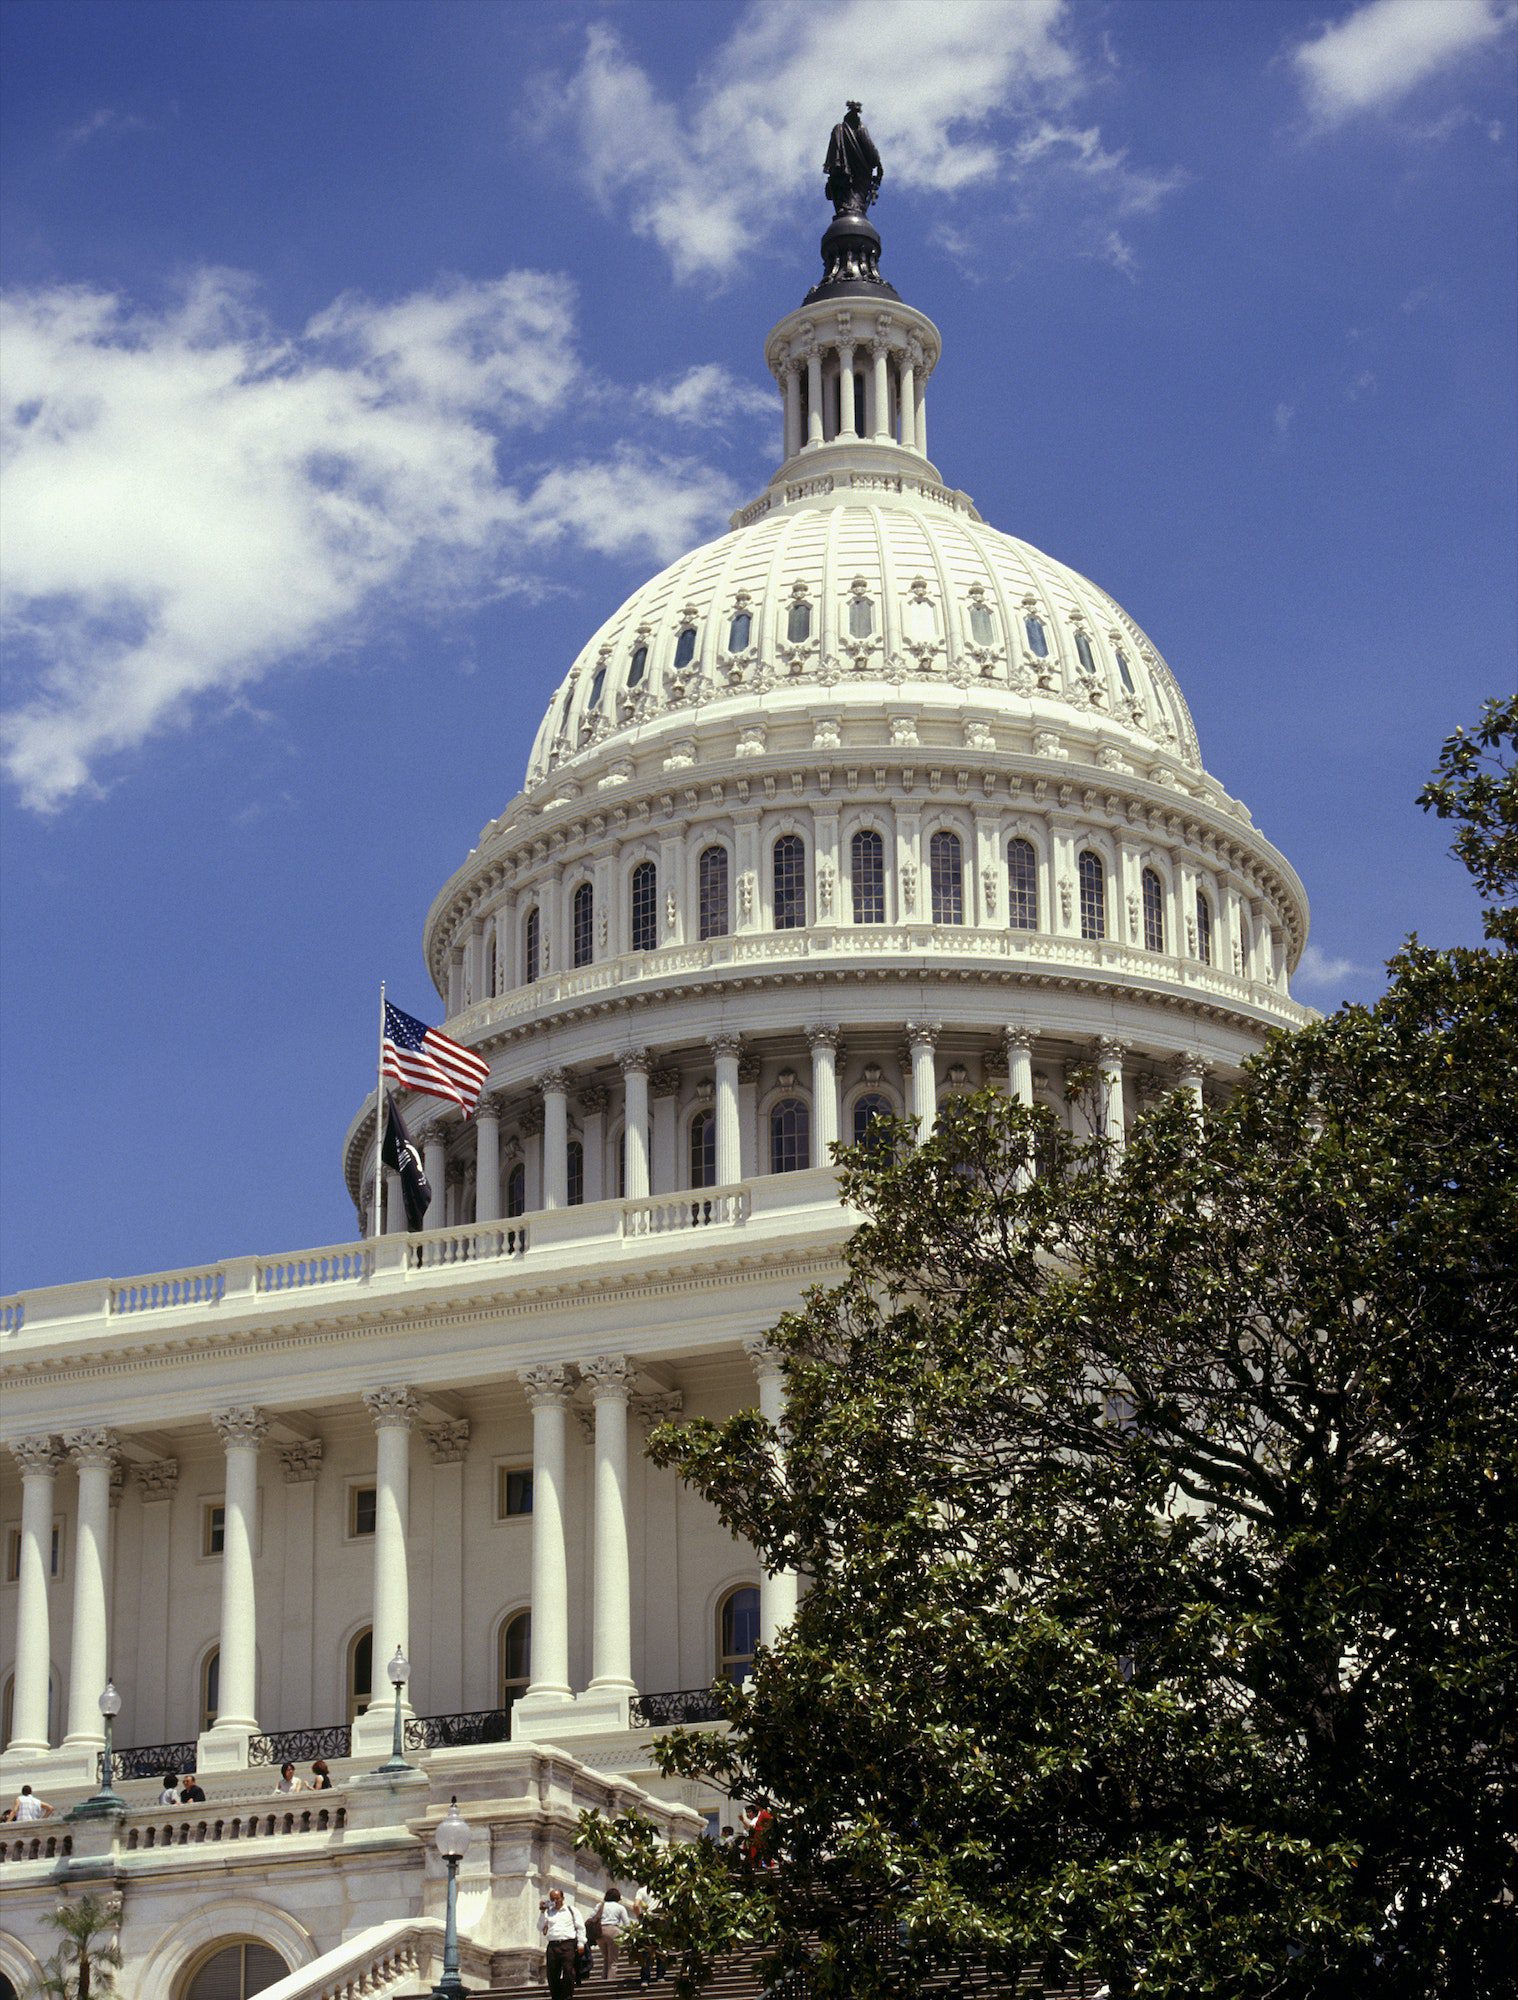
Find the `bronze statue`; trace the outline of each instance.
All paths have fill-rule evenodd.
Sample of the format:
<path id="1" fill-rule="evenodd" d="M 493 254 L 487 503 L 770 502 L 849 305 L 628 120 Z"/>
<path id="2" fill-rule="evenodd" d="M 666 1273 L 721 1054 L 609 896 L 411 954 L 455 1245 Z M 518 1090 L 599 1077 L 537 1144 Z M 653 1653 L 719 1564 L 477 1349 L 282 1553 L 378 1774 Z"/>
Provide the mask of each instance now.
<path id="1" fill-rule="evenodd" d="M 864 216 L 876 199 L 883 176 L 883 167 L 878 153 L 862 120 L 862 106 L 858 101 L 848 100 L 845 119 L 833 128 L 824 167 L 827 197 L 833 202 L 835 215 Z"/>

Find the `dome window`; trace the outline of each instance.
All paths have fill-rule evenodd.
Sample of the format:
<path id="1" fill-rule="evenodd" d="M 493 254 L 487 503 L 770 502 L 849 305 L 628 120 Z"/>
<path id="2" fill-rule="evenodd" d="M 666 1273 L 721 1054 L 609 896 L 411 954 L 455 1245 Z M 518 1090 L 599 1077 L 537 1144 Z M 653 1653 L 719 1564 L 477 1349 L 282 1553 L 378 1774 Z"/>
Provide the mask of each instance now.
<path id="1" fill-rule="evenodd" d="M 519 1161 L 510 1168 L 506 1184 L 506 1217 L 511 1218 L 522 1216 L 526 1207 L 526 1172 L 524 1163 Z"/>
<path id="2" fill-rule="evenodd" d="M 716 1182 L 716 1121 L 714 1109 L 708 1107 L 697 1111 L 692 1118 L 689 1129 L 688 1163 L 689 1167 L 689 1184 L 692 1189 L 702 1189 L 714 1186 Z"/>
<path id="3" fill-rule="evenodd" d="M 1152 868 L 1144 868 L 1141 879 L 1144 942 L 1146 950 L 1156 953 L 1163 953 L 1165 949 L 1164 898 L 1163 888 L 1158 874 Z"/>
<path id="4" fill-rule="evenodd" d="M 971 602 L 968 615 L 970 635 L 973 643 L 982 646 L 991 646 L 995 641 L 995 624 L 989 607 L 978 598 Z"/>
<path id="5" fill-rule="evenodd" d="M 636 686 L 642 682 L 646 671 L 648 654 L 648 647 L 644 644 L 640 644 L 633 650 L 627 677 L 627 685 L 631 687 Z"/>
<path id="6" fill-rule="evenodd" d="M 697 635 L 694 626 L 688 625 L 681 630 L 678 636 L 673 661 L 674 669 L 678 671 L 690 664 L 694 656 Z"/>
<path id="7" fill-rule="evenodd" d="M 583 1205 L 585 1199 L 584 1148 L 581 1139 L 571 1139 L 566 1146 L 566 1205 L 571 1206 Z"/>
<path id="8" fill-rule="evenodd" d="M 572 963 L 576 969 L 590 964 L 593 956 L 594 898 L 592 884 L 583 881 L 574 892 L 571 909 Z"/>
<path id="9" fill-rule="evenodd" d="M 530 984 L 539 979 L 541 968 L 541 931 L 540 912 L 536 906 L 528 911 L 524 920 L 523 943 L 524 981 Z"/>
<path id="10" fill-rule="evenodd" d="M 851 839 L 850 864 L 853 920 L 855 924 L 877 924 L 886 922 L 883 839 L 879 832 L 867 829 L 856 832 Z"/>
<path id="11" fill-rule="evenodd" d="M 807 600 L 797 597 L 790 605 L 787 618 L 787 638 L 789 643 L 798 644 L 807 641 L 811 636 L 812 608 Z"/>
<path id="12" fill-rule="evenodd" d="M 1136 688 L 1128 660 L 1123 650 L 1119 646 L 1116 650 L 1116 660 L 1121 681 L 1125 690 L 1131 694 L 1136 693 Z"/>
<path id="13" fill-rule="evenodd" d="M 603 695 L 606 677 L 606 667 L 602 665 L 596 668 L 592 678 L 587 704 L 587 712 L 599 708 Z"/>
<path id="14" fill-rule="evenodd" d="M 653 861 L 642 861 L 633 869 L 630 882 L 630 948 L 635 951 L 649 951 L 655 949 L 657 942 L 657 872 Z"/>
<path id="15" fill-rule="evenodd" d="M 798 1098 L 786 1098 L 775 1105 L 770 1114 L 770 1172 L 776 1174 L 804 1170 L 810 1166 L 810 1116 L 808 1104 Z"/>
<path id="16" fill-rule="evenodd" d="M 746 650 L 750 643 L 752 627 L 752 615 L 745 610 L 733 615 L 730 625 L 728 639 L 728 653 L 736 654 Z"/>
<path id="17" fill-rule="evenodd" d="M 874 609 L 872 601 L 868 596 L 860 594 L 851 598 L 848 608 L 847 624 L 850 637 L 858 639 L 870 638 L 874 630 Z"/>
<path id="18" fill-rule="evenodd" d="M 1103 865 L 1099 855 L 1086 849 L 1079 856 L 1077 865 L 1081 938 L 1088 940 L 1100 940 L 1106 937 L 1105 896 L 1105 881 Z"/>
<path id="19" fill-rule="evenodd" d="M 1036 657 L 1045 658 L 1049 652 L 1047 631 L 1043 621 L 1033 612 L 1025 617 L 1025 632 L 1029 649 Z"/>
<path id="20" fill-rule="evenodd" d="M 880 1092 L 867 1092 L 855 1101 L 852 1112 L 852 1133 L 854 1145 L 872 1151 L 881 1146 L 883 1136 L 873 1130 L 884 1120 L 889 1120 L 894 1114 L 889 1100 Z"/>
<path id="21" fill-rule="evenodd" d="M 1199 888 L 1196 893 L 1196 906 L 1195 915 L 1197 955 L 1201 962 L 1210 966 L 1213 962 L 1212 934 L 1213 930 L 1211 906 L 1205 891 Z"/>
<path id="22" fill-rule="evenodd" d="M 772 851 L 773 891 L 773 925 L 776 930 L 804 927 L 806 923 L 805 854 L 804 843 L 798 835 L 788 834 L 777 838 Z"/>
<path id="23" fill-rule="evenodd" d="M 930 879 L 932 920 L 935 924 L 960 925 L 964 923 L 963 868 L 961 843 L 958 835 L 945 828 L 933 833 L 930 844 Z"/>
<path id="24" fill-rule="evenodd" d="M 698 862 L 699 938 L 703 940 L 727 935 L 729 931 L 729 863 L 726 848 L 714 844 L 702 851 Z"/>
<path id="25" fill-rule="evenodd" d="M 1075 643 L 1080 669 L 1086 676 L 1095 678 L 1097 671 L 1096 663 L 1089 636 L 1083 631 L 1078 630 L 1075 635 Z"/>
<path id="26" fill-rule="evenodd" d="M 1008 918 L 1010 927 L 1032 931 L 1038 928 L 1037 865 L 1035 851 L 1031 842 L 1023 838 L 1013 838 L 1008 845 Z"/>

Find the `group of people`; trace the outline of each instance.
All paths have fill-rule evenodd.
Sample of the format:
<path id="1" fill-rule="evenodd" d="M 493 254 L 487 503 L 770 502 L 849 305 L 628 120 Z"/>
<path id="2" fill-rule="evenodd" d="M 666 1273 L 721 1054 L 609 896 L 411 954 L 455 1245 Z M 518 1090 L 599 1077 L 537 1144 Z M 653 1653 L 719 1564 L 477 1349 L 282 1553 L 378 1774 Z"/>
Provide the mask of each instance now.
<path id="1" fill-rule="evenodd" d="M 160 1805 L 170 1805 L 206 1802 L 206 1793 L 200 1785 L 194 1772 L 177 1775 L 171 1769 L 162 1775 L 162 1789 L 156 1803 Z"/>
<path id="2" fill-rule="evenodd" d="M 592 1969 L 594 1948 L 599 1943 L 604 1982 L 610 1980 L 619 1960 L 624 1939 L 653 1908 L 652 1898 L 646 1894 L 629 1907 L 615 1886 L 608 1888 L 592 1915 L 585 1919 L 560 1887 L 552 1888 L 540 1902 L 539 1930 L 545 1940 L 549 2000 L 568 2000 L 577 1983 L 588 1977 Z M 639 1986 L 645 1988 L 664 1977 L 665 1963 L 662 1954 L 651 1948 L 641 1955 Z M 636 1936 L 631 1945 L 637 1950 Z"/>
<path id="3" fill-rule="evenodd" d="M 332 1781 L 326 1760 L 319 1758 L 312 1763 L 310 1778 L 299 1777 L 295 1764 L 288 1761 L 282 1765 L 277 1790 L 284 1794 L 327 1790 L 332 1789 Z"/>

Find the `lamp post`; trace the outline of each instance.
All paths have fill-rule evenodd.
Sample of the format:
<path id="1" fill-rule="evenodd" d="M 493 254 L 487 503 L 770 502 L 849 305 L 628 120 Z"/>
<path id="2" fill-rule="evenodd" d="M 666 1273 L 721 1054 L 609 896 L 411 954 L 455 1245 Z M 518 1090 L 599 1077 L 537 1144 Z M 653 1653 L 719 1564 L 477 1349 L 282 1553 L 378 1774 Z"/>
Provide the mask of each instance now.
<path id="1" fill-rule="evenodd" d="M 457 1799 L 453 1796 L 448 1813 L 438 1825 L 435 1835 L 436 1846 L 447 1867 L 446 1913 L 442 1977 L 432 1991 L 432 2000 L 466 2000 L 466 1991 L 460 1978 L 457 1924 L 457 1873 L 460 1861 L 471 1843 L 471 1830 L 457 1810 Z"/>
<path id="2" fill-rule="evenodd" d="M 387 1666 L 387 1673 L 395 1691 L 392 1749 L 390 1758 L 378 1768 L 376 1775 L 414 1774 L 415 1767 L 408 1764 L 403 1755 L 402 1691 L 409 1678 L 410 1665 L 409 1660 L 398 1646 Z"/>
<path id="3" fill-rule="evenodd" d="M 113 1791 L 113 1723 L 122 1706 L 122 1697 L 110 1679 L 99 1698 L 99 1707 L 103 1720 L 104 1741 L 101 1764 L 101 1783 L 98 1791 L 73 1809 L 67 1816 L 70 1820 L 81 1820 L 122 1814 L 127 1810 L 126 1803 Z"/>

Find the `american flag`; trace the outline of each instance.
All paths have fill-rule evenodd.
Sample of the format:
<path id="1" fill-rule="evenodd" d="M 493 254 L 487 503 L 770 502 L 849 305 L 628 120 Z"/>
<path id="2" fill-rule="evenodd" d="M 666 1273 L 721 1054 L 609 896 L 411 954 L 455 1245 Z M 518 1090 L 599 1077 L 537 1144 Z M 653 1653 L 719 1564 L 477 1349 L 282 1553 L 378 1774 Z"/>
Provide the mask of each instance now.
<path id="1" fill-rule="evenodd" d="M 383 1043 L 383 1073 L 413 1091 L 458 1102 L 467 1118 L 474 1110 L 490 1068 L 483 1058 L 386 1001 Z"/>

